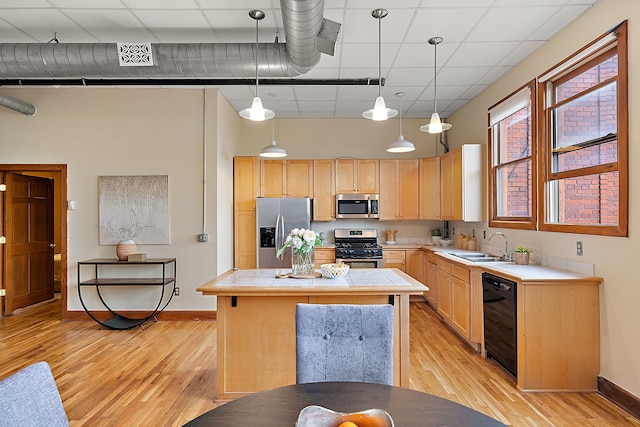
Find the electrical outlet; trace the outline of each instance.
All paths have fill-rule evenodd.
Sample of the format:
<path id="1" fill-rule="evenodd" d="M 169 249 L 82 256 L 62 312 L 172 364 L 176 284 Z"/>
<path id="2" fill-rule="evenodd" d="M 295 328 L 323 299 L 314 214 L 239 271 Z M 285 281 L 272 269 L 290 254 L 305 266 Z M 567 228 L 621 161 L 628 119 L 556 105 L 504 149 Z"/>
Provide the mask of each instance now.
<path id="1" fill-rule="evenodd" d="M 208 234 L 204 233 L 202 233 L 198 235 L 198 242 L 208 242 Z"/>
<path id="2" fill-rule="evenodd" d="M 483 230 L 483 239 L 486 239 L 486 230 Z"/>
<path id="3" fill-rule="evenodd" d="M 576 244 L 577 255 L 580 256 L 584 255 L 583 254 L 583 243 L 580 241 L 579 240 Z"/>
<path id="4" fill-rule="evenodd" d="M 177 286 L 174 290 L 174 296 L 180 296 L 180 288 L 178 287 Z"/>

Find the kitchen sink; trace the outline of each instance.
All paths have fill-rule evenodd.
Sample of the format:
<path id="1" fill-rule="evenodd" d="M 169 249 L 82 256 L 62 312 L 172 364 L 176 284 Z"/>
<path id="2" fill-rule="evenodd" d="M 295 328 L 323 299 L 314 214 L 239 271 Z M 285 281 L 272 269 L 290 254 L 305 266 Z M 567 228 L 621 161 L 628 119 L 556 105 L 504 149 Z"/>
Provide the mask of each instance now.
<path id="1" fill-rule="evenodd" d="M 474 262 L 505 262 L 500 258 L 489 254 L 481 253 L 452 253 L 451 255 L 461 258 L 467 261 Z"/>

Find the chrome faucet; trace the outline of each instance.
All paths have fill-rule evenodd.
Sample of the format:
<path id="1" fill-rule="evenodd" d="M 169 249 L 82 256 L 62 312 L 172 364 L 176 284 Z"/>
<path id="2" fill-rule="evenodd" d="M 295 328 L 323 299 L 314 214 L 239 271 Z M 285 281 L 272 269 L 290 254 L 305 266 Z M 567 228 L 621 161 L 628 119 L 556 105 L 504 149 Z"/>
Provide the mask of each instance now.
<path id="1" fill-rule="evenodd" d="M 510 260 L 511 258 L 508 247 L 508 240 L 505 234 L 501 232 L 496 232 L 490 236 L 487 242 L 488 244 L 492 239 L 492 238 L 498 235 L 503 237 L 505 241 L 505 247 L 504 252 L 505 253 L 501 254 L 501 258 L 506 260 Z"/>

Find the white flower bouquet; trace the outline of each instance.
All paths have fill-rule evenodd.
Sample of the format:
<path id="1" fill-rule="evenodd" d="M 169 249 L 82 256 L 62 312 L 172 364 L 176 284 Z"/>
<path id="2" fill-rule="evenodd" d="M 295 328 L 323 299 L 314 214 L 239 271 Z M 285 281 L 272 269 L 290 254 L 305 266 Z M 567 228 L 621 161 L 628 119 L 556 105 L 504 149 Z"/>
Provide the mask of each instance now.
<path id="1" fill-rule="evenodd" d="M 291 247 L 293 253 L 306 254 L 312 251 L 315 246 L 320 246 L 322 242 L 320 234 L 308 229 L 300 228 L 302 229 L 294 228 L 286 238 L 284 243 L 278 250 L 276 256 L 278 257 L 282 255 L 286 248 Z"/>

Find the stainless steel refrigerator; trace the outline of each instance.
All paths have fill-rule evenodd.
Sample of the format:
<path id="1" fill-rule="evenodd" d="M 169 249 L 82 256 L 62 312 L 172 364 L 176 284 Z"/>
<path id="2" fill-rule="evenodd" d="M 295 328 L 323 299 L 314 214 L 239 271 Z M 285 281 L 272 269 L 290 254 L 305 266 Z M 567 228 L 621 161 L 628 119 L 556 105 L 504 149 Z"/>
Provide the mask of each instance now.
<path id="1" fill-rule="evenodd" d="M 307 198 L 257 198 L 256 208 L 257 268 L 282 268 L 291 267 L 291 249 L 289 248 L 282 254 L 280 258 L 276 258 L 276 254 L 293 228 L 302 228 L 309 229 L 311 222 L 311 199 Z"/>

